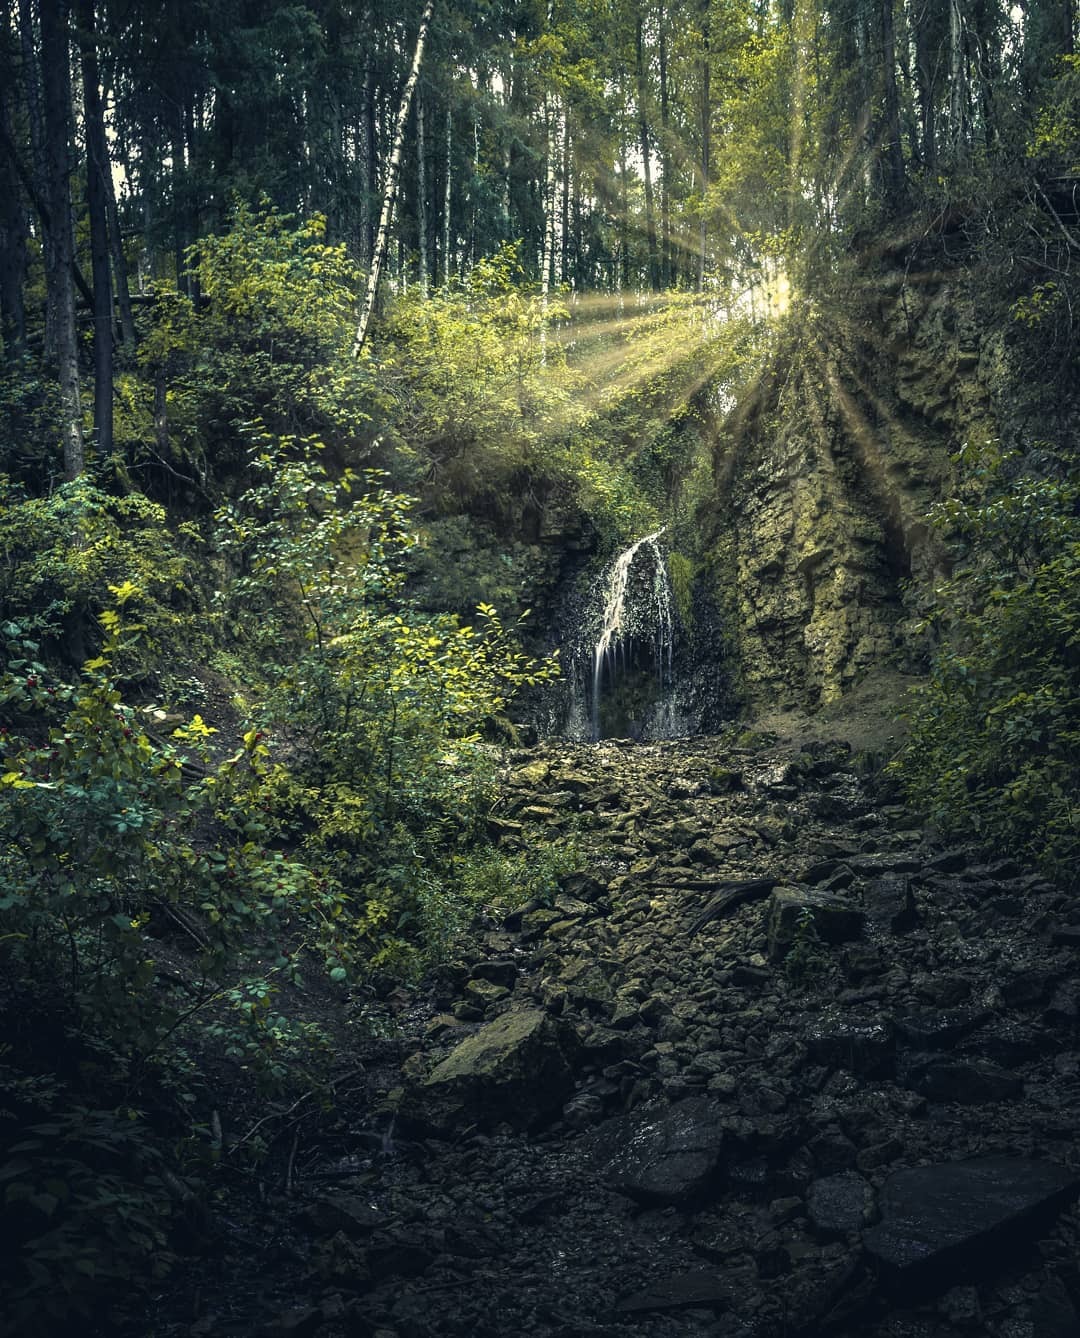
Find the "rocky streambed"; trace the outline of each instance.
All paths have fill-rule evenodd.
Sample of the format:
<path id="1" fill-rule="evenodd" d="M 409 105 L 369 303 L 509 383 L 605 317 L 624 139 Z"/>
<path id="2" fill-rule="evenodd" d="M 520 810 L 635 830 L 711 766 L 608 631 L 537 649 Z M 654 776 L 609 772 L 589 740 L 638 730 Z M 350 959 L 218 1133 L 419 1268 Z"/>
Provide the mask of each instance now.
<path id="1" fill-rule="evenodd" d="M 363 1085 L 341 1130 L 289 1168 L 289 1196 L 271 1197 L 259 1226 L 238 1224 L 222 1245 L 220 1268 L 242 1261 L 250 1297 L 220 1307 L 207 1300 L 184 1333 L 450 1338 L 720 1335 L 731 1338 L 840 1334 L 858 1338 L 1063 1338 L 1080 1333 L 1080 1029 L 1080 905 L 1032 870 L 982 850 L 935 845 L 901 806 L 877 800 L 841 744 L 700 739 L 660 744 L 543 745 L 511 755 L 491 830 L 508 849 L 574 839 L 582 856 L 556 896 L 522 905 L 487 935 L 476 958 L 445 970 L 422 1001 L 403 1010 L 392 1035 L 365 1043 Z"/>

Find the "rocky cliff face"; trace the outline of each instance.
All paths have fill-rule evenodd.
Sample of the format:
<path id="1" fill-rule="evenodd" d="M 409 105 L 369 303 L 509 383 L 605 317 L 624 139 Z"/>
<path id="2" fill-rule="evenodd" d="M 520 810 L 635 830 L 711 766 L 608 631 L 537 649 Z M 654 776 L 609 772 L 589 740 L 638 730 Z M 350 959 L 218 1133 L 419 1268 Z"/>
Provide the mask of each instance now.
<path id="1" fill-rule="evenodd" d="M 747 705 L 822 705 L 835 701 L 871 668 L 888 662 L 910 667 L 909 620 L 923 593 L 946 568 L 946 555 L 927 524 L 930 508 L 952 488 L 950 456 L 965 442 L 999 436 L 1004 415 L 998 392 L 1009 377 L 1001 323 L 982 328 L 972 287 L 963 277 L 937 273 L 917 280 L 895 271 L 874 285 L 875 299 L 856 319 L 806 306 L 779 347 L 770 372 L 733 413 L 716 441 L 714 464 L 716 494 L 705 523 L 711 527 L 707 584 L 720 604 Z"/>

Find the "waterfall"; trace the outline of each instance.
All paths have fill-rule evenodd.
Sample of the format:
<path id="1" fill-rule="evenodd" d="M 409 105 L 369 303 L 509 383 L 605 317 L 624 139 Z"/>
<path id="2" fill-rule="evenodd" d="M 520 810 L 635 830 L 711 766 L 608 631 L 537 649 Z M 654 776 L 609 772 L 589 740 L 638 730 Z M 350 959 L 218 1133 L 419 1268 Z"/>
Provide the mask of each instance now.
<path id="1" fill-rule="evenodd" d="M 649 642 L 657 680 L 657 696 L 661 698 L 672 683 L 674 624 L 672 592 L 666 563 L 657 540 L 665 531 L 661 529 L 638 540 L 618 555 L 606 573 L 602 583 L 603 605 L 602 626 L 593 650 L 592 673 L 591 724 L 593 739 L 601 737 L 600 703 L 606 675 L 609 686 L 633 668 L 632 653 L 635 643 Z M 651 571 L 642 570 L 647 554 Z"/>

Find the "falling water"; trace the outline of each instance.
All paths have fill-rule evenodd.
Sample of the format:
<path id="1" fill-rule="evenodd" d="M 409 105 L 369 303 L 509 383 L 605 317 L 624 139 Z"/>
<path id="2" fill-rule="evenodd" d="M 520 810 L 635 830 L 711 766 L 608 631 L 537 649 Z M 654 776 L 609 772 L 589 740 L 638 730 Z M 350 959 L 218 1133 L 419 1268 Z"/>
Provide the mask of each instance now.
<path id="1" fill-rule="evenodd" d="M 611 682 L 615 679 L 621 663 L 625 670 L 628 658 L 628 638 L 652 634 L 655 645 L 655 657 L 661 693 L 671 683 L 674 639 L 674 624 L 672 594 L 666 565 L 658 541 L 664 532 L 662 528 L 631 545 L 619 554 L 606 574 L 604 585 L 604 608 L 601 632 L 594 648 L 591 711 L 592 734 L 595 740 L 600 738 L 600 700 L 605 670 Z M 644 549 L 651 555 L 652 577 L 647 587 L 637 583 L 632 591 L 631 582 L 635 561 Z"/>

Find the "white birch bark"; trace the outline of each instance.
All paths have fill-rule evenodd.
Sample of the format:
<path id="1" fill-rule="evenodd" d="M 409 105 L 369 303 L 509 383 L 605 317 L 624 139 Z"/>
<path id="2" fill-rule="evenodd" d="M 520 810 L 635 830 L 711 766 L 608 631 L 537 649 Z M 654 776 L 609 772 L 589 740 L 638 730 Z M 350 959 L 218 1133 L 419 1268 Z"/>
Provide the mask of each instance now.
<path id="1" fill-rule="evenodd" d="M 433 12 L 434 0 L 427 0 L 420 24 L 413 61 L 403 90 L 398 112 L 393 147 L 387 167 L 381 216 L 364 302 L 352 350 L 353 357 L 358 357 L 362 351 L 374 309 L 380 275 L 385 259 L 397 190 L 407 120 L 414 90 L 422 63 L 424 47 Z"/>

